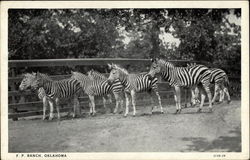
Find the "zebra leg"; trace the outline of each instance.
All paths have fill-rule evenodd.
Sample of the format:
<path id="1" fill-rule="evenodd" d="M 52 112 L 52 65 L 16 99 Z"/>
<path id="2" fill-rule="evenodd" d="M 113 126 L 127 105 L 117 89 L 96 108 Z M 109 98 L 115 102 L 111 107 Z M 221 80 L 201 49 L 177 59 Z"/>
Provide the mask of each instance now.
<path id="1" fill-rule="evenodd" d="M 76 116 L 77 109 L 79 112 L 81 111 L 79 111 L 80 109 L 78 98 L 76 97 L 73 98 L 73 118 L 75 118 Z M 79 109 L 79 110 L 78 110 Z"/>
<path id="2" fill-rule="evenodd" d="M 150 97 L 151 107 L 151 114 L 153 114 L 154 107 L 154 103 L 153 96 L 151 91 L 146 92 L 148 93 Z"/>
<path id="3" fill-rule="evenodd" d="M 112 102 L 112 98 L 111 94 L 108 94 L 107 96 L 109 104 L 113 103 Z"/>
<path id="4" fill-rule="evenodd" d="M 94 116 L 96 114 L 95 107 L 94 96 L 89 96 L 91 103 L 92 108 L 91 106 L 92 109 L 92 115 Z"/>
<path id="5" fill-rule="evenodd" d="M 229 105 L 231 102 L 231 100 L 230 95 L 227 88 L 225 86 L 224 91 L 226 93 L 228 101 L 227 102 Z"/>
<path id="6" fill-rule="evenodd" d="M 118 110 L 120 111 L 117 113 L 121 114 L 124 110 L 124 109 L 123 102 L 124 104 L 123 96 L 123 92 L 120 92 L 119 94 L 119 98 L 118 103 L 119 101 L 118 105 L 119 103 L 117 111 Z M 120 106 L 120 107 L 119 108 L 119 106 Z"/>
<path id="7" fill-rule="evenodd" d="M 203 100 L 202 105 L 201 104 L 200 108 L 203 107 L 204 102 L 205 98 L 205 92 L 206 92 L 207 96 L 208 96 L 209 104 L 209 112 L 212 112 L 212 103 L 211 99 L 212 99 L 211 93 L 209 87 L 210 86 L 204 86 L 204 88 L 203 93 L 204 97 L 202 100 Z M 204 90 L 206 91 L 204 92 Z"/>
<path id="8" fill-rule="evenodd" d="M 89 115 L 92 115 L 93 111 L 92 109 L 92 105 L 90 101 L 89 103 L 89 107 L 90 111 L 89 110 Z"/>
<path id="9" fill-rule="evenodd" d="M 176 113 L 174 114 L 180 113 L 181 112 L 181 108 L 180 97 L 181 99 L 180 87 L 176 86 L 175 87 L 175 91 L 176 95 L 175 93 L 176 108 Z"/>
<path id="10" fill-rule="evenodd" d="M 47 102 L 48 104 L 47 99 L 45 95 L 42 100 L 43 100 L 43 116 L 42 120 L 45 120 L 46 118 L 46 114 L 47 104 Z"/>
<path id="11" fill-rule="evenodd" d="M 59 103 L 59 99 L 57 97 L 55 101 L 56 103 L 56 107 L 58 120 L 60 120 L 60 114 Z"/>
<path id="12" fill-rule="evenodd" d="M 129 93 L 125 92 L 126 105 L 125 114 L 124 112 L 124 117 L 126 117 L 129 111 Z"/>
<path id="13" fill-rule="evenodd" d="M 219 93 L 220 95 L 219 103 L 220 102 L 221 104 L 224 100 L 224 89 L 221 89 Z"/>
<path id="14" fill-rule="evenodd" d="M 191 106 L 195 106 L 196 105 L 195 98 L 195 92 L 193 88 L 191 88 Z"/>
<path id="15" fill-rule="evenodd" d="M 116 99 L 116 104 L 115 108 L 113 112 L 114 114 L 117 113 L 117 112 L 119 105 L 121 99 L 119 94 L 118 93 L 114 93 L 115 101 Z"/>
<path id="16" fill-rule="evenodd" d="M 164 113 L 161 101 L 161 98 L 158 91 L 155 91 L 155 95 L 157 96 L 159 105 L 161 112 L 162 113 Z"/>
<path id="17" fill-rule="evenodd" d="M 200 90 L 201 98 L 201 102 L 199 107 L 197 111 L 199 113 L 201 111 L 204 104 L 205 99 L 206 95 L 205 97 L 205 92 L 203 88 L 198 89 Z"/>
<path id="18" fill-rule="evenodd" d="M 105 112 L 106 113 L 107 112 L 106 101 L 107 101 L 105 96 L 103 96 L 103 104 Z"/>
<path id="19" fill-rule="evenodd" d="M 76 97 L 76 106 L 79 112 L 78 112 L 80 116 L 82 114 L 81 109 L 80 103 L 78 97 Z"/>
<path id="20" fill-rule="evenodd" d="M 122 97 L 120 95 L 120 101 L 119 99 L 120 103 L 120 108 L 123 109 L 119 111 L 119 114 L 123 112 L 124 108 L 123 103 L 124 105 L 124 101 Z"/>
<path id="21" fill-rule="evenodd" d="M 53 114 L 54 110 L 54 105 L 52 100 L 47 101 L 49 102 L 50 107 L 50 111 L 49 120 L 52 120 L 54 117 L 54 112 Z"/>
<path id="22" fill-rule="evenodd" d="M 133 108 L 133 116 L 137 115 L 136 114 L 136 109 L 135 104 L 136 106 L 135 97 L 136 99 L 135 94 L 136 94 L 134 90 L 131 91 L 131 96 Z"/>
<path id="23" fill-rule="evenodd" d="M 218 84 L 215 84 L 214 95 L 212 101 L 212 103 L 213 105 L 219 92 L 219 88 Z"/>

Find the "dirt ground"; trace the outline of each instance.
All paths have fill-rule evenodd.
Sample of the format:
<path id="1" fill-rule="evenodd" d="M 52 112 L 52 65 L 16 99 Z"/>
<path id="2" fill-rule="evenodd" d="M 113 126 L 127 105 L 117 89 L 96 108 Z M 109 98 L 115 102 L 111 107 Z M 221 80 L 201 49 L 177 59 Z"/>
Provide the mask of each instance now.
<path id="1" fill-rule="evenodd" d="M 86 116 L 72 120 L 64 118 L 61 122 L 56 120 L 50 121 L 43 121 L 37 118 L 15 121 L 9 120 L 9 152 L 146 152 L 150 151 L 155 152 L 197 152 L 212 151 L 241 152 L 241 124 L 240 120 L 241 106 L 241 101 L 233 101 L 229 106 L 227 103 L 214 105 L 214 113 L 207 113 L 207 107 L 204 108 L 202 113 L 195 113 L 196 108 L 183 109 L 182 114 L 177 115 L 173 114 L 176 111 L 174 105 L 163 105 L 169 113 L 148 115 L 142 113 L 148 113 L 149 109 L 144 107 L 138 107 L 137 117 L 132 117 L 131 114 L 126 118 L 119 114 L 115 115 L 111 114 L 99 114 L 94 117 Z"/>

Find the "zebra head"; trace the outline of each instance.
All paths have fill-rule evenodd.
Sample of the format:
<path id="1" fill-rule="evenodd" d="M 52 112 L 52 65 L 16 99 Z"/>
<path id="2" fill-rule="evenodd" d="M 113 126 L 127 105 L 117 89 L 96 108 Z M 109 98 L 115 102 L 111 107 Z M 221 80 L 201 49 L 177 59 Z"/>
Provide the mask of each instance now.
<path id="1" fill-rule="evenodd" d="M 29 74 L 31 73 L 27 73 L 23 75 L 24 77 L 22 80 L 20 85 L 19 86 L 19 90 L 22 91 L 26 90 L 26 89 L 30 88 L 35 79 L 35 73 Z"/>
<path id="2" fill-rule="evenodd" d="M 152 61 L 152 63 L 150 68 L 149 75 L 152 75 L 150 76 L 155 77 L 155 75 L 161 73 L 162 69 L 164 66 L 163 61 L 162 63 L 163 60 L 157 58 L 155 59 L 150 60 Z"/>
<path id="3" fill-rule="evenodd" d="M 87 76 L 91 78 L 92 79 L 94 79 L 95 76 L 94 73 L 95 72 L 92 68 L 91 70 L 87 72 Z"/>
<path id="4" fill-rule="evenodd" d="M 120 67 L 115 64 L 110 65 L 109 63 L 109 68 L 111 69 L 108 79 L 108 83 L 113 83 L 115 80 L 120 79 L 118 80 L 123 81 L 123 78 L 125 74 L 128 74 L 128 72 L 124 69 Z"/>
<path id="5" fill-rule="evenodd" d="M 92 69 L 88 71 L 87 74 L 89 76 L 93 76 L 94 72 L 94 70 Z"/>
<path id="6" fill-rule="evenodd" d="M 31 85 L 32 90 L 33 89 L 37 89 L 43 86 L 44 82 L 48 80 L 52 80 L 46 75 L 38 72 L 36 73 L 35 74 L 35 78 Z"/>

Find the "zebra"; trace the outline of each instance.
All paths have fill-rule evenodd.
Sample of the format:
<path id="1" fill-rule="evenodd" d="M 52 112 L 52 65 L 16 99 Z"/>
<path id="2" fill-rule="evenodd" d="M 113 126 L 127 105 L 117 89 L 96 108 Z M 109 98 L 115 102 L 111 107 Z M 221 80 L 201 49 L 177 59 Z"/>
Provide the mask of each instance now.
<path id="1" fill-rule="evenodd" d="M 161 109 L 161 113 L 163 113 L 163 109 L 161 104 L 161 100 L 160 96 L 158 92 L 158 86 L 157 88 L 158 79 L 155 77 L 151 77 L 149 74 L 145 73 L 133 74 L 129 74 L 127 70 L 118 66 L 115 64 L 108 64 L 111 69 L 108 80 L 111 83 L 118 79 L 120 80 L 124 87 L 125 96 L 126 100 L 126 108 L 124 116 L 125 118 L 128 114 L 129 110 L 129 96 L 131 96 L 132 103 L 133 107 L 133 116 L 135 116 L 136 115 L 135 96 L 137 92 L 147 92 L 150 94 L 152 107 L 151 114 L 154 107 L 153 104 L 152 91 L 154 91 L 154 92 L 158 98 L 159 105 Z"/>
<path id="2" fill-rule="evenodd" d="M 95 96 L 104 96 L 110 93 L 111 93 L 113 87 L 116 87 L 113 85 L 109 85 L 111 84 L 107 83 L 107 80 L 102 79 L 98 79 L 94 80 L 88 76 L 84 74 L 77 72 L 75 72 L 71 71 L 72 77 L 70 78 L 77 80 L 80 84 L 83 90 L 88 96 L 90 100 L 90 115 L 94 115 L 93 116 L 96 114 L 95 107 Z"/>
<path id="3" fill-rule="evenodd" d="M 49 105 L 51 106 L 51 110 L 49 118 L 49 120 L 52 120 L 54 116 L 53 111 L 53 103 L 55 102 L 57 113 L 57 117 L 59 121 L 60 119 L 60 115 L 59 104 L 60 100 L 65 99 L 70 99 L 72 103 L 73 100 L 73 118 L 77 117 L 76 116 L 76 109 L 79 108 L 79 103 L 78 99 L 81 89 L 80 84 L 75 80 L 71 78 L 60 80 L 52 80 L 52 79 L 48 77 L 48 75 L 37 72 L 35 75 L 35 78 L 32 84 L 31 83 L 31 87 L 36 89 L 39 88 L 43 87 L 48 98 Z"/>
<path id="4" fill-rule="evenodd" d="M 219 93 L 220 97 L 219 100 L 219 104 L 220 102 L 221 104 L 224 99 L 224 93 L 226 93 L 227 97 L 227 103 L 229 104 L 231 101 L 230 95 L 228 90 L 229 82 L 228 77 L 225 71 L 221 69 L 217 68 L 210 68 L 211 72 L 210 83 L 213 84 L 214 84 L 214 95 L 212 101 L 212 103 L 214 103 Z M 195 92 L 195 97 L 192 98 L 194 99 L 198 99 L 199 90 L 197 88 Z"/>
<path id="5" fill-rule="evenodd" d="M 23 78 L 19 86 L 19 90 L 22 91 L 26 90 L 31 87 L 31 85 L 35 78 L 35 73 L 33 72 L 32 74 L 28 73 L 24 74 L 23 77 Z M 45 120 L 46 118 L 46 111 L 48 104 L 47 96 L 46 95 L 45 91 L 41 86 L 39 89 L 38 87 L 37 94 L 39 99 L 42 100 L 43 104 L 43 115 L 42 119 Z"/>
<path id="6" fill-rule="evenodd" d="M 205 98 L 206 97 L 205 93 L 206 91 L 209 101 L 209 111 L 212 112 L 211 92 L 209 88 L 211 71 L 206 66 L 202 65 L 195 65 L 187 67 L 175 67 L 171 62 L 156 58 L 157 59 L 152 59 L 152 62 L 149 73 L 151 76 L 155 76 L 156 74 L 160 74 L 170 85 L 171 86 L 175 88 L 175 92 L 176 110 L 176 114 L 181 112 L 181 99 L 180 87 L 187 87 L 192 89 L 192 90 L 198 85 L 199 88 L 201 88 L 201 101 L 200 106 L 196 112 L 200 112 L 203 106 Z"/>
<path id="7" fill-rule="evenodd" d="M 113 113 L 117 113 L 117 111 L 120 105 L 121 108 L 123 108 L 123 97 L 122 99 L 123 93 L 123 86 L 119 80 L 116 80 L 118 81 L 114 81 L 116 82 L 112 84 L 111 90 L 114 95 L 116 101 L 116 105 L 114 110 Z M 108 83 L 106 80 L 107 80 L 107 77 L 104 75 L 96 71 L 94 71 L 93 69 L 89 71 L 88 70 L 87 75 L 94 80 L 98 80 L 99 81 L 104 80 Z M 112 103 L 111 95 L 109 94 L 107 94 L 108 98 L 109 98 L 111 103 Z M 106 108 L 105 106 L 106 100 L 103 96 L 104 109 L 105 108 Z"/>

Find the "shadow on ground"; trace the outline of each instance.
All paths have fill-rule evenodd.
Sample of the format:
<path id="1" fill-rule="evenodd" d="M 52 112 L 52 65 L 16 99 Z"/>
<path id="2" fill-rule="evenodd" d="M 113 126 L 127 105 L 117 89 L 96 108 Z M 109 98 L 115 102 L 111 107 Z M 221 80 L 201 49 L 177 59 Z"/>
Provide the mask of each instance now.
<path id="1" fill-rule="evenodd" d="M 200 152 L 215 151 L 235 152 L 241 152 L 241 129 L 238 127 L 233 130 L 229 131 L 229 134 L 231 134 L 234 136 L 220 136 L 219 138 L 212 141 L 208 141 L 206 138 L 198 137 L 185 137 L 181 139 L 184 141 L 190 141 L 193 143 L 190 145 L 186 145 L 189 147 L 184 151 L 196 151 Z M 184 152 L 183 150 L 182 152 Z"/>

